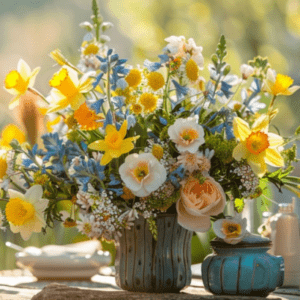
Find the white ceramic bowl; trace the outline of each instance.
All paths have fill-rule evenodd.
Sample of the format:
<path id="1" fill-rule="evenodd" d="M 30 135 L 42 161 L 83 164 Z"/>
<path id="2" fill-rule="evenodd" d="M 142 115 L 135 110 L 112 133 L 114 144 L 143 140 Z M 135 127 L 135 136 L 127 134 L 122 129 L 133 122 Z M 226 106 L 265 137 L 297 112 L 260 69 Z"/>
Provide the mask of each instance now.
<path id="1" fill-rule="evenodd" d="M 100 267 L 109 265 L 111 259 L 109 253 L 110 252 L 96 251 L 91 254 L 87 254 L 92 247 L 87 247 L 81 252 L 75 252 L 80 250 L 80 245 L 73 244 L 77 246 L 67 245 L 66 247 L 53 245 L 44 247 L 47 251 L 43 252 L 38 255 L 33 255 L 25 251 L 16 253 L 17 265 L 22 268 L 27 269 L 36 277 L 40 280 L 44 279 L 69 280 L 89 280 L 90 278 L 98 273 Z M 86 246 L 93 246 L 90 244 L 86 244 Z M 67 249 L 67 251 L 63 250 Z"/>

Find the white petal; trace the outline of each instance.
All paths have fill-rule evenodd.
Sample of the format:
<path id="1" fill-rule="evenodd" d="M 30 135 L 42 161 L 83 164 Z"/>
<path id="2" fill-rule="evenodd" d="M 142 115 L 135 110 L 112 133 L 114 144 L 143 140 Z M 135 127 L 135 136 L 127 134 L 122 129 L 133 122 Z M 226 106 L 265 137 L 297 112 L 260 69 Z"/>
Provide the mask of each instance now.
<path id="1" fill-rule="evenodd" d="M 266 75 L 267 80 L 272 81 L 270 82 L 275 83 L 276 79 L 276 71 L 270 68 L 268 68 L 267 73 L 267 77 Z"/>
<path id="2" fill-rule="evenodd" d="M 32 235 L 32 231 L 27 230 L 22 228 L 20 231 L 21 236 L 23 239 L 23 240 L 27 241 L 31 236 Z"/>
<path id="3" fill-rule="evenodd" d="M 10 189 L 8 190 L 9 198 L 11 199 L 15 198 L 19 198 L 23 200 L 25 200 L 25 195 L 15 190 Z"/>
<path id="4" fill-rule="evenodd" d="M 17 69 L 21 76 L 26 82 L 28 78 L 29 78 L 31 74 L 31 70 L 27 63 L 22 59 L 20 59 L 17 66 Z"/>
<path id="5" fill-rule="evenodd" d="M 26 191 L 25 198 L 29 200 L 30 200 L 31 203 L 34 203 L 38 201 L 42 198 L 43 193 L 43 189 L 41 185 L 35 185 L 30 188 L 30 189 Z"/>
<path id="6" fill-rule="evenodd" d="M 225 234 L 222 231 L 223 223 L 225 219 L 220 219 L 216 221 L 213 224 L 213 229 L 215 233 L 219 238 L 223 239 L 225 238 Z"/>
<path id="7" fill-rule="evenodd" d="M 145 197 L 151 194 L 150 193 L 149 191 L 148 193 L 147 189 L 146 191 L 142 185 L 141 189 L 137 190 L 138 191 L 133 191 L 132 189 L 132 192 L 135 196 L 140 197 Z"/>
<path id="8" fill-rule="evenodd" d="M 17 226 L 10 222 L 9 221 L 10 226 L 10 230 L 14 233 L 18 233 L 20 230 L 20 226 Z"/>
<path id="9" fill-rule="evenodd" d="M 211 226 L 210 217 L 206 216 L 198 216 L 190 215 L 185 209 L 180 200 L 178 200 L 176 204 L 177 214 L 178 212 L 177 220 L 179 224 L 183 227 L 188 230 L 199 232 L 207 232 L 210 228 Z"/>
<path id="10" fill-rule="evenodd" d="M 67 69 L 69 76 L 72 82 L 73 82 L 76 87 L 78 87 L 79 83 L 78 74 L 75 70 L 67 66 L 62 67 L 66 69 Z"/>
<path id="11" fill-rule="evenodd" d="M 29 87 L 33 87 L 35 82 L 36 77 L 40 70 L 40 67 L 38 67 L 34 69 L 30 75 L 29 86 Z"/>

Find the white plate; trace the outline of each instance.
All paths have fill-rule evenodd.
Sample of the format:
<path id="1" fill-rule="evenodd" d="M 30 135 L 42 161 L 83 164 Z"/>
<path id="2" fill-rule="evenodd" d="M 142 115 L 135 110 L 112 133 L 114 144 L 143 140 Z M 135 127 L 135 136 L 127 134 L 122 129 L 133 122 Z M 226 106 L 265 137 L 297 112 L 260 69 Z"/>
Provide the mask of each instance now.
<path id="1" fill-rule="evenodd" d="M 31 255 L 25 252 L 20 252 L 16 253 L 17 265 L 24 269 L 28 269 L 33 275 L 39 279 L 54 279 L 61 280 L 88 279 L 97 274 L 100 267 L 107 266 L 110 262 L 111 258 L 108 252 L 97 251 L 92 254 L 87 254 L 89 251 L 85 250 L 76 254 L 75 250 L 80 251 L 79 245 L 75 246 L 71 250 L 68 244 L 67 247 L 52 245 L 54 246 L 46 246 L 44 250 L 48 250 L 38 255 Z M 86 244 L 86 246 L 91 246 L 91 244 Z M 49 249 L 58 251 L 48 251 Z M 90 247 L 86 248 L 92 250 Z"/>

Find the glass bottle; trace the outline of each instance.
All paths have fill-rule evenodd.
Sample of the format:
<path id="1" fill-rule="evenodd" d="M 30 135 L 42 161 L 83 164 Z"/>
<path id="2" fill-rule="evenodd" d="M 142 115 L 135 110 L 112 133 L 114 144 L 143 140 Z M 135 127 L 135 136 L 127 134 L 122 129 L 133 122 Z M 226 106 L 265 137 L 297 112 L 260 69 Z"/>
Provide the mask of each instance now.
<path id="1" fill-rule="evenodd" d="M 299 233 L 298 218 L 296 213 L 294 213 L 295 201 L 294 198 L 292 204 L 285 203 L 279 204 L 279 209 L 278 214 L 276 214 L 277 220 L 271 223 L 272 231 L 272 236 L 273 246 L 271 251 L 273 255 L 279 255 L 283 257 L 285 265 L 284 281 L 283 286 L 286 287 L 298 287 L 300 278 L 300 244 Z"/>

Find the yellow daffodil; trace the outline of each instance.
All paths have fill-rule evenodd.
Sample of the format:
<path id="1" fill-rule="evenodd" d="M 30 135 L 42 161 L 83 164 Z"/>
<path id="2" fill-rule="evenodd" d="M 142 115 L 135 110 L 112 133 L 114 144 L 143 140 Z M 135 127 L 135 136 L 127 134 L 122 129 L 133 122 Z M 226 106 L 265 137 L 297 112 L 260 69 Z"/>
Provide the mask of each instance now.
<path id="1" fill-rule="evenodd" d="M 283 144 L 283 138 L 273 133 L 268 133 L 269 115 L 262 115 L 253 125 L 251 130 L 249 127 L 248 123 L 240 118 L 236 117 L 233 122 L 234 135 L 241 142 L 233 149 L 233 157 L 238 161 L 245 158 L 257 176 L 262 177 L 267 171 L 266 163 L 272 166 L 282 167 L 284 165 L 284 161 L 278 150 Z"/>
<path id="2" fill-rule="evenodd" d="M 89 148 L 94 150 L 101 151 L 105 151 L 105 153 L 102 157 L 100 164 L 105 165 L 109 163 L 113 158 L 119 158 L 122 154 L 130 152 L 134 147 L 133 142 L 139 138 L 139 136 L 133 137 L 128 138 L 124 139 L 126 135 L 127 131 L 127 121 L 125 120 L 118 132 L 114 125 L 106 125 L 106 135 L 104 140 L 100 140 L 96 141 L 89 145 Z"/>
<path id="3" fill-rule="evenodd" d="M 14 190 L 8 190 L 9 197 L 10 199 L 6 206 L 6 218 L 10 225 L 10 228 L 13 233 L 17 233 L 20 232 L 21 236 L 24 240 L 28 240 L 33 232 L 39 233 L 46 224 L 44 217 L 44 211 L 47 206 L 49 201 L 45 199 L 42 199 L 43 189 L 41 185 L 35 185 L 28 189 L 25 195 L 18 192 Z"/>
<path id="4" fill-rule="evenodd" d="M 293 84 L 294 80 L 288 76 L 287 75 L 277 74 L 277 76 L 275 70 L 273 70 L 269 68 L 267 72 L 267 74 L 266 78 L 264 82 L 264 89 L 269 93 L 274 96 L 281 95 L 291 95 L 297 91 L 300 87 L 300 86 L 290 86 Z"/>
<path id="5" fill-rule="evenodd" d="M 35 80 L 36 77 L 40 69 L 39 67 L 35 68 L 32 72 L 28 65 L 24 60 L 20 59 L 17 66 L 17 70 L 13 70 L 7 74 L 4 83 L 4 87 L 6 91 L 15 96 L 11 101 L 9 105 L 9 109 L 12 109 L 18 105 L 20 96 L 24 95 L 28 89 L 33 87 Z"/>
<path id="6" fill-rule="evenodd" d="M 6 150 L 10 150 L 11 148 L 10 144 L 13 139 L 16 139 L 20 144 L 24 144 L 22 143 L 26 142 L 26 138 L 25 133 L 21 130 L 15 125 L 13 124 L 9 124 L 3 129 L 0 141 L 0 146 L 1 148 Z"/>
<path id="7" fill-rule="evenodd" d="M 70 105 L 73 110 L 77 110 L 85 101 L 83 94 L 88 92 L 92 89 L 92 85 L 93 79 L 89 77 L 88 72 L 79 79 L 78 78 L 78 73 L 74 70 L 67 66 L 65 66 L 53 76 L 49 83 L 53 88 L 51 92 L 51 103 L 47 113 L 55 112 L 65 108 Z"/>

